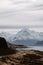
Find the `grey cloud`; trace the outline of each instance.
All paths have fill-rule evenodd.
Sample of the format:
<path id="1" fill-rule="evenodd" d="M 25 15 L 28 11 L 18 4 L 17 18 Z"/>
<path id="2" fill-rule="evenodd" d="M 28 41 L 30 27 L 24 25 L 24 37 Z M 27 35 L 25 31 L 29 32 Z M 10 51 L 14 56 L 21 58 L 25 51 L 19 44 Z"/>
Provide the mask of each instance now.
<path id="1" fill-rule="evenodd" d="M 1 1 L 0 5 L 1 3 L 0 10 L 2 6 L 2 11 L 3 10 L 13 9 L 12 8 L 15 10 L 24 10 L 22 9 L 26 10 L 25 9 L 31 10 L 42 9 L 43 9 L 43 0 L 5 0 L 7 1 L 4 0 L 4 3 L 3 2 L 3 0 Z M 2 3 L 3 3 L 3 5 L 1 4 Z M 7 7 L 7 8 L 6 9 L 6 7 Z"/>
<path id="2" fill-rule="evenodd" d="M 18 25 L 16 24 L 21 25 L 42 25 L 43 23 L 43 13 L 42 15 L 43 12 L 35 12 L 33 11 L 32 13 L 32 11 L 28 13 L 24 13 L 19 11 L 20 12 L 15 12 L 17 11 L 13 12 L 10 13 L 8 12 L 6 13 L 2 13 L 4 14 L 0 15 L 0 21 L 5 23 L 5 24 L 2 25 L 8 24 L 6 25 Z M 8 23 L 6 23 L 6 22 L 7 22 Z M 42 23 L 41 24 L 41 22 L 42 22 Z"/>
<path id="3" fill-rule="evenodd" d="M 37 4 L 37 2 L 35 4 L 34 1 L 30 0 L 29 1 L 25 0 L 23 1 L 23 0 L 17 0 L 17 1 L 16 0 L 12 1 L 12 5 L 15 5 L 16 4 L 16 5 L 19 5 L 19 6 L 17 6 L 17 11 L 16 8 L 12 9 L 8 11 L 8 10 L 4 12 L 0 12 L 0 23 L 1 25 L 12 25 L 13 26 L 13 25 L 43 25 L 43 4 L 41 4 L 39 3 Z M 24 3 L 26 3 L 24 4 Z M 19 8 L 19 7 L 21 7 Z M 42 0 L 41 0 L 42 1 Z M 42 2 L 41 3 L 42 3 Z M 15 3 L 15 4 L 14 3 Z M 20 4 L 21 3 L 21 4 Z M 20 5 L 19 4 L 20 4 Z M 21 6 L 20 5 L 21 5 Z M 31 6 L 30 6 L 31 5 Z M 24 7 L 24 8 L 23 8 Z M 4 22 L 4 23 L 3 23 Z M 41 23 L 42 22 L 42 23 Z"/>
<path id="4" fill-rule="evenodd" d="M 18 4 L 16 5 L 21 4 L 23 5 L 25 2 L 26 7 L 32 8 L 39 7 L 41 7 L 39 8 L 43 7 L 43 0 L 33 0 L 35 1 L 31 0 L 19 0 L 17 1 L 13 0 L 13 4 Z"/>

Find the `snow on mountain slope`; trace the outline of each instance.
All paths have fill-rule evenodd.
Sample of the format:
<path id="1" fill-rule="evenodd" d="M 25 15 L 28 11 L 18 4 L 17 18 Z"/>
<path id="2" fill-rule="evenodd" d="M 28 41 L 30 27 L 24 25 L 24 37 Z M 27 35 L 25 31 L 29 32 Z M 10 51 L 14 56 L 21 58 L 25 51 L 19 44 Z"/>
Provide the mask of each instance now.
<path id="1" fill-rule="evenodd" d="M 43 40 L 43 33 L 42 32 L 38 32 L 32 31 L 27 28 L 24 28 L 22 29 L 17 33 L 13 39 L 14 40 L 27 40 L 32 39 L 39 40 Z"/>
<path id="2" fill-rule="evenodd" d="M 20 30 L 12 39 L 12 43 L 25 45 L 36 45 L 37 41 L 39 41 L 43 40 L 43 33 L 42 32 L 38 32 L 32 31 L 27 28 L 24 28 Z"/>
<path id="3" fill-rule="evenodd" d="M 6 32 L 0 32 L 0 37 L 4 37 L 8 42 L 11 42 L 11 37 L 12 37 L 14 36 Z"/>
<path id="4" fill-rule="evenodd" d="M 15 43 L 18 44 L 30 45 L 34 45 L 38 42 L 36 41 L 42 41 L 43 39 L 43 32 L 37 32 L 30 30 L 27 28 L 22 28 L 20 31 L 15 34 L 13 34 L 14 32 L 11 34 L 6 32 L 2 32 L 0 33 L 0 37 L 4 37 L 7 41 L 15 44 Z"/>

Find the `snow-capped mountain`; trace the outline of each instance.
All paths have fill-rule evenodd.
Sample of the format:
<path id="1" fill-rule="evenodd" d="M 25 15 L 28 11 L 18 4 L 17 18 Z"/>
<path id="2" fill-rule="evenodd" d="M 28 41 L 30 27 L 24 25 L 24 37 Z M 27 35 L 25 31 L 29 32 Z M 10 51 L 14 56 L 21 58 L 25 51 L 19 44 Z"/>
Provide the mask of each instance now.
<path id="1" fill-rule="evenodd" d="M 12 34 L 5 32 L 0 32 L 0 37 L 4 37 L 7 41 L 14 44 L 18 44 L 29 45 L 37 45 L 35 44 L 39 41 L 43 41 L 43 32 L 36 32 L 28 29 L 28 28 L 24 28 L 22 29 L 18 32 L 15 34 L 13 34 L 14 32 Z"/>
<path id="2" fill-rule="evenodd" d="M 43 40 L 43 33 L 42 32 L 38 32 L 32 31 L 27 28 L 24 28 L 22 29 L 17 33 L 13 39 L 16 40 L 27 40 L 32 39 L 39 40 Z"/>
<path id="3" fill-rule="evenodd" d="M 43 40 L 43 33 L 42 32 L 38 32 L 32 31 L 27 28 L 24 28 L 22 29 L 16 34 L 12 40 L 13 43 L 20 44 L 30 45 L 34 45 L 38 42 L 36 41 L 40 41 Z"/>

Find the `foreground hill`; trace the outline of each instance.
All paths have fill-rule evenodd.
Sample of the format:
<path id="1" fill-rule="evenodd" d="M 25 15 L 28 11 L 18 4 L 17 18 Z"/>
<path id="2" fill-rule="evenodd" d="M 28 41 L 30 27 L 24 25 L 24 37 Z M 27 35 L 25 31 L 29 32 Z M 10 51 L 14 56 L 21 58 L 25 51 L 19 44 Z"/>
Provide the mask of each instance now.
<path id="1" fill-rule="evenodd" d="M 31 50 L 26 50 L 24 51 L 19 51 L 15 54 L 4 56 L 0 58 L 0 65 L 43 65 L 43 52 Z"/>
<path id="2" fill-rule="evenodd" d="M 4 39 L 6 38 L 0 37 L 0 56 L 12 54 L 16 52 L 16 51 L 15 47 L 11 46 L 9 46 L 6 40 Z"/>
<path id="3" fill-rule="evenodd" d="M 7 43 L 6 40 L 4 38 L 0 37 L 0 65 L 43 65 L 43 52 L 39 51 L 31 50 L 16 50 L 16 49 L 13 45 L 9 44 L 8 45 L 8 41 Z"/>

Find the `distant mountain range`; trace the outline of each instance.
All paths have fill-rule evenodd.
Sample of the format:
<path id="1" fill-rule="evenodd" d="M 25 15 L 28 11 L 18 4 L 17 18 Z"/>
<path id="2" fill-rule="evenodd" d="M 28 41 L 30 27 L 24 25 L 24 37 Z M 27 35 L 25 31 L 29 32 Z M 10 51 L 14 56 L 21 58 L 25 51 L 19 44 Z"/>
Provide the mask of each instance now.
<path id="1" fill-rule="evenodd" d="M 43 33 L 42 32 L 38 32 L 32 31 L 27 28 L 24 28 L 20 30 L 15 36 L 14 38 L 13 36 L 12 42 L 16 44 L 29 45 L 36 45 L 38 41 L 42 41 L 43 39 Z M 40 45 L 41 45 L 41 44 L 40 43 Z"/>
<path id="2" fill-rule="evenodd" d="M 8 42 L 15 44 L 16 44 L 29 45 L 35 45 L 39 42 L 37 41 L 43 41 L 43 32 L 38 32 L 32 31 L 27 28 L 24 28 L 22 29 L 18 32 L 16 32 L 18 33 L 14 35 L 13 33 L 11 34 L 5 32 L 1 32 L 0 35 L 0 37 L 4 37 Z"/>
<path id="3" fill-rule="evenodd" d="M 32 31 L 26 28 L 21 29 L 18 33 L 17 33 L 13 39 L 18 40 L 27 40 L 31 39 L 36 40 L 43 40 L 43 33 L 42 32 L 38 32 Z"/>
<path id="4" fill-rule="evenodd" d="M 36 46 L 43 46 L 43 41 L 38 41 L 36 44 Z"/>

